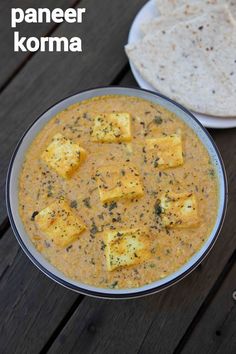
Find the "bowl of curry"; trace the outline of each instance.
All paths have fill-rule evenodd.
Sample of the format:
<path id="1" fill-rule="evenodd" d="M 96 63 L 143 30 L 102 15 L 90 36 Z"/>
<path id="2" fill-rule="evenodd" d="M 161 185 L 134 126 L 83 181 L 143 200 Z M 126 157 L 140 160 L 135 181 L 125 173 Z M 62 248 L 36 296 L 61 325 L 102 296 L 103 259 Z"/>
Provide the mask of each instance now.
<path id="1" fill-rule="evenodd" d="M 92 296 L 114 298 L 131 298 L 156 292 L 173 284 L 187 275 L 202 261 L 215 242 L 223 223 L 227 200 L 227 183 L 223 163 L 217 148 L 210 136 L 193 115 L 180 105 L 159 94 L 140 89 L 117 87 L 102 87 L 78 93 L 59 102 L 38 118 L 26 132 L 18 144 L 11 160 L 7 177 L 6 192 L 8 214 L 16 237 L 24 251 L 37 267 L 55 281 L 73 290 Z"/>

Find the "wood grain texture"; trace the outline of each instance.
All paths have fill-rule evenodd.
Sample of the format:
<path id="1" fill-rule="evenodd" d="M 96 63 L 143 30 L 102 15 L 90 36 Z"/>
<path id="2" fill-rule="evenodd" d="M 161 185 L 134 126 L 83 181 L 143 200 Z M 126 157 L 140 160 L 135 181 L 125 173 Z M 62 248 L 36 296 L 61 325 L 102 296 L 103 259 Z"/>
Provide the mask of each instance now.
<path id="1" fill-rule="evenodd" d="M 153 320 L 153 316 L 157 309 L 158 305 L 156 301 L 157 297 L 151 297 L 134 300 L 119 301 L 103 300 L 98 300 L 86 297 L 56 340 L 54 344 L 49 351 L 49 353 L 60 353 L 63 349 L 67 353 L 104 353 L 120 353 L 124 354 L 133 353 L 137 353 L 139 348 L 148 328 Z M 76 332 L 76 336 L 71 335 L 72 332 Z"/>
<path id="2" fill-rule="evenodd" d="M 235 283 L 236 275 L 236 262 L 218 292 L 197 325 L 189 340 L 182 351 L 183 354 L 193 353 L 194 354 L 202 353 L 215 354 L 223 353 L 228 354 L 236 353 L 236 281 Z"/>
<path id="3" fill-rule="evenodd" d="M 11 230 L 9 229 L 4 235 L 1 240 L 0 255 L 0 281 L 4 276 L 5 274 L 8 270 L 13 264 L 16 258 L 20 252 L 20 248 L 13 235 Z"/>
<path id="4" fill-rule="evenodd" d="M 235 154 L 236 148 L 236 129 L 222 132 L 212 131 L 224 158 L 229 180 L 230 194 L 228 211 L 224 226 L 217 242 L 210 254 L 202 264 L 190 275 L 179 283 L 163 292 L 144 299 L 139 299 L 131 301 L 118 302 L 103 301 L 85 298 L 72 318 L 51 347 L 50 353 L 56 353 L 64 350 L 74 353 L 80 352 L 93 353 L 120 353 L 149 353 L 153 352 L 164 353 L 172 353 L 185 333 L 196 314 L 206 299 L 211 289 L 224 269 L 225 265 L 236 247 L 236 240 L 235 236 L 236 222 L 234 215 L 236 204 L 236 186 L 234 182 L 236 173 L 234 168 L 236 160 Z M 121 83 L 130 86 L 134 86 L 134 82 L 132 77 L 129 73 Z M 77 334 L 76 339 L 69 334 L 76 327 Z M 93 329 L 91 334 L 91 325 Z"/>
<path id="5" fill-rule="evenodd" d="M 39 351 L 50 337 L 55 329 L 77 299 L 79 295 L 66 289 L 50 280 L 37 269 L 28 259 L 18 245 L 10 229 L 4 236 L 1 241 L 0 254 L 0 292 L 1 296 L 0 307 L 1 320 L 0 323 L 0 343 L 1 353 L 35 353 Z"/>
<path id="6" fill-rule="evenodd" d="M 2 1 L 0 5 L 0 11 L 1 15 L 0 28 L 1 57 L 0 74 L 0 89 L 7 81 L 30 56 L 31 53 L 27 52 L 18 52 L 14 53 L 14 48 L 13 35 L 14 31 L 19 31 L 22 36 L 29 37 L 33 36 L 37 37 L 44 36 L 49 32 L 55 27 L 55 23 L 30 24 L 23 22 L 15 28 L 11 28 L 11 9 L 19 7 L 24 10 L 30 8 L 46 7 L 52 10 L 56 7 L 59 7 L 65 9 L 71 6 L 75 3 L 75 0 L 57 0 L 59 1 L 51 0 L 34 0 L 32 3 L 32 0 L 25 0 L 20 2 L 16 0 L 10 0 L 6 1 Z"/>
<path id="7" fill-rule="evenodd" d="M 83 40 L 83 54 L 69 53 L 38 53 L 33 57 L 4 91 L 0 97 L 0 137 L 1 145 L 0 154 L 1 168 L 0 191 L 0 224 L 6 215 L 4 197 L 5 177 L 11 154 L 18 140 L 28 126 L 40 114 L 53 104 L 62 98 L 86 88 L 102 85 L 109 85 L 123 68 L 127 62 L 123 47 L 126 42 L 131 21 L 140 7 L 144 4 L 146 0 L 132 0 L 132 6 L 125 0 L 116 1 L 102 0 L 97 7 L 93 0 L 82 0 L 79 6 L 88 8 L 83 24 L 62 24 L 55 33 L 56 36 L 65 36 L 69 37 L 79 35 Z"/>

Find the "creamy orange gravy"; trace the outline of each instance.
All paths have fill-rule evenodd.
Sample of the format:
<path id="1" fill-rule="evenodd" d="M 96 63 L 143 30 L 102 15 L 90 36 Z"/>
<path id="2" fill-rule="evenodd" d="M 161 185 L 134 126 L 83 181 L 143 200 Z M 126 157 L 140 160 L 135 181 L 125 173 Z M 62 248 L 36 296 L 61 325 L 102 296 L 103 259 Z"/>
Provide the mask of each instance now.
<path id="1" fill-rule="evenodd" d="M 208 153 L 193 131 L 174 114 L 160 106 L 139 98 L 124 96 L 103 96 L 76 104 L 59 113 L 47 123 L 34 140 L 26 154 L 19 182 L 20 214 L 26 230 L 35 246 L 44 257 L 62 272 L 73 279 L 100 287 L 117 288 L 125 288 L 138 287 L 162 278 L 175 271 L 187 261 L 203 244 L 208 237 L 215 222 L 218 204 L 217 180 Z M 148 229 L 152 245 L 152 258 L 140 265 L 120 268 L 111 272 L 107 272 L 102 231 L 108 229 L 128 229 L 138 227 Z M 51 204 L 62 195 L 69 200 L 75 211 L 88 227 L 79 236 L 68 248 L 59 248 L 38 229 L 32 215 Z M 117 165 L 117 162 L 127 164 L 131 163 L 139 169 L 144 189 L 144 197 L 133 200 L 120 200 L 115 203 L 101 204 L 96 181 L 92 177 L 96 168 L 105 165 Z M 169 229 L 163 228 L 154 207 L 156 200 L 166 189 L 178 192 L 187 191 L 195 194 L 197 198 L 200 222 L 198 227 L 186 229 Z M 88 152 L 87 158 L 70 180 L 64 180 L 42 162 L 40 156 L 50 142 L 55 134 L 59 133 L 79 144 Z M 146 138 L 158 136 L 163 133 L 168 134 L 176 133 L 180 128 L 182 133 L 184 162 L 182 166 L 163 170 L 146 163 L 143 148 Z M 95 112 L 99 113 L 114 112 L 129 112 L 132 117 L 132 141 L 128 143 L 95 143 L 91 141 L 90 132 L 92 125 L 91 115 Z M 151 123 L 156 116 L 158 123 Z"/>

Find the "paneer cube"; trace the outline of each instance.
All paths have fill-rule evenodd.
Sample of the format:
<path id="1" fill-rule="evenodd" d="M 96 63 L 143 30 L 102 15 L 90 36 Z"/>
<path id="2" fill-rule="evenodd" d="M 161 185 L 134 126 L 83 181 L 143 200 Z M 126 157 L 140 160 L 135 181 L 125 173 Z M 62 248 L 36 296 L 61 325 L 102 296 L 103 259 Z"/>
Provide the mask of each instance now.
<path id="1" fill-rule="evenodd" d="M 131 266 L 140 264 L 146 261 L 151 257 L 150 246 L 150 242 L 148 237 L 142 230 L 138 229 L 130 229 L 126 230 L 110 230 L 105 233 L 104 237 L 104 241 L 106 246 L 105 250 L 107 266 L 108 271 L 112 271 L 117 268 Z"/>
<path id="2" fill-rule="evenodd" d="M 108 114 L 101 114 L 97 115 L 94 119 L 94 125 L 92 129 L 92 133 L 91 136 L 93 141 L 106 143 L 110 143 L 125 142 L 130 141 L 132 137 L 131 134 L 131 118 L 129 113 L 110 113 Z"/>
<path id="3" fill-rule="evenodd" d="M 164 226 L 172 228 L 183 228 L 194 227 L 198 226 L 199 222 L 197 206 L 197 201 L 195 195 L 191 193 L 178 193 L 168 192 L 162 196 L 160 200 L 161 214 L 162 221 Z"/>
<path id="4" fill-rule="evenodd" d="M 61 247 L 65 247 L 77 239 L 79 235 L 86 227 L 80 219 L 70 207 L 65 200 L 58 200 L 44 209 L 40 211 L 38 215 L 36 215 L 35 220 L 38 227 L 42 232 L 46 234 L 48 238 L 52 240 L 57 246 Z"/>
<path id="5" fill-rule="evenodd" d="M 172 135 L 155 138 L 146 139 L 146 148 L 147 158 L 155 167 L 159 167 L 163 169 L 179 166 L 183 164 L 182 142 L 181 135 L 176 134 L 172 134 Z"/>
<path id="6" fill-rule="evenodd" d="M 130 199 L 142 197 L 144 194 L 142 185 L 140 179 L 139 174 L 136 168 L 132 166 L 103 166 L 98 169 L 96 173 L 96 178 L 98 185 L 99 192 L 101 201 L 105 203 L 106 202 L 112 201 L 123 198 L 127 198 Z"/>
<path id="7" fill-rule="evenodd" d="M 58 174 L 65 179 L 69 179 L 73 175 L 80 165 L 85 158 L 86 152 L 82 147 L 63 136 L 63 135 L 59 133 L 53 136 L 52 141 L 41 155 L 41 159 L 51 168 Z"/>

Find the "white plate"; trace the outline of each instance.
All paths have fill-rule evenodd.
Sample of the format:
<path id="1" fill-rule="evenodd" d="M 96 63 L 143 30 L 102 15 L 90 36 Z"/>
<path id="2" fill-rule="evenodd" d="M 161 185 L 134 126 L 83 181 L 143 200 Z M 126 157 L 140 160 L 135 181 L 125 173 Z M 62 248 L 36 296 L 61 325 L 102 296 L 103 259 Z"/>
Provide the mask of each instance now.
<path id="1" fill-rule="evenodd" d="M 141 39 L 142 35 L 140 30 L 140 26 L 142 22 L 152 19 L 157 16 L 159 16 L 159 14 L 154 0 L 150 0 L 144 5 L 135 18 L 132 24 L 129 35 L 128 39 L 128 43 L 133 43 Z M 195 116 L 205 127 L 212 128 L 231 128 L 236 127 L 236 118 L 224 118 L 206 115 L 194 112 L 193 113 Z M 130 62 L 131 69 L 134 76 L 137 82 L 141 88 L 147 89 L 152 91 L 156 91 L 148 82 L 144 80 L 140 74 L 136 69 L 132 63 Z"/>

